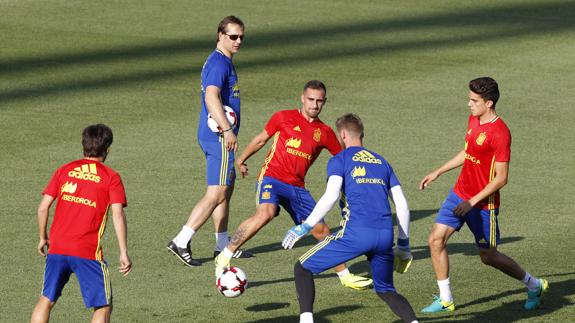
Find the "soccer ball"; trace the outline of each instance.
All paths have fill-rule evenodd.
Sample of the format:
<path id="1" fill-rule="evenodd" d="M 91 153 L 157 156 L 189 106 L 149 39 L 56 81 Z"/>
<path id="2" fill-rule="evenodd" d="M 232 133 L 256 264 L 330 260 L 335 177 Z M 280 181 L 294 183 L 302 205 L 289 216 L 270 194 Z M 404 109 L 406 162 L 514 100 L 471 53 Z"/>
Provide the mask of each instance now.
<path id="1" fill-rule="evenodd" d="M 217 279 L 216 285 L 219 292 L 226 297 L 231 298 L 237 297 L 244 293 L 248 283 L 246 274 L 239 268 L 235 267 L 231 267 L 229 268 L 225 268 L 221 275 Z"/>
<path id="2" fill-rule="evenodd" d="M 233 109 L 230 107 L 225 105 L 223 106 L 225 113 L 226 117 L 232 128 L 235 128 L 237 123 L 237 116 Z M 212 117 L 209 113 L 207 119 L 207 123 L 210 130 L 216 133 L 220 133 L 224 130 L 219 127 L 217 123 Z"/>

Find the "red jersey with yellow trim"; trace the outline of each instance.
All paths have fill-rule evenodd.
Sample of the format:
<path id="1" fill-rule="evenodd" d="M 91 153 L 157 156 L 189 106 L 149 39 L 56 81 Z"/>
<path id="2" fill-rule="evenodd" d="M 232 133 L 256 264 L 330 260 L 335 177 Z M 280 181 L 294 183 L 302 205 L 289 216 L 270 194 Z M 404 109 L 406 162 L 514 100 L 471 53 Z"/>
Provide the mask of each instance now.
<path id="1" fill-rule="evenodd" d="M 468 122 L 468 128 L 465 140 L 465 160 L 459 177 L 454 188 L 454 192 L 464 200 L 468 200 L 477 194 L 493 179 L 495 172 L 495 162 L 510 162 L 510 157 L 511 135 L 507 126 L 501 118 L 497 117 L 494 121 L 481 125 L 478 118 L 471 115 Z M 487 198 L 479 202 L 475 207 L 485 209 L 493 209 L 499 207 L 500 200 L 499 191 L 497 191 Z"/>
<path id="2" fill-rule="evenodd" d="M 66 164 L 57 169 L 42 194 L 54 197 L 57 202 L 49 237 L 50 243 L 48 253 L 80 257 L 93 260 L 103 260 L 103 255 L 101 245 L 101 239 L 106 226 L 107 211 L 110 204 L 121 203 L 123 207 L 127 205 L 124 188 L 119 174 L 102 163 L 97 161 L 86 159 L 81 159 Z"/>
<path id="3" fill-rule="evenodd" d="M 320 153 L 323 148 L 328 149 L 333 156 L 339 153 L 342 149 L 336 136 L 332 129 L 317 118 L 311 122 L 305 119 L 298 110 L 284 110 L 274 113 L 264 128 L 268 135 L 273 136 L 273 143 L 271 149 L 266 158 L 259 177 L 260 181 L 265 175 L 274 178 L 288 184 L 301 187 L 305 186 L 304 178 L 307 172 Z"/>

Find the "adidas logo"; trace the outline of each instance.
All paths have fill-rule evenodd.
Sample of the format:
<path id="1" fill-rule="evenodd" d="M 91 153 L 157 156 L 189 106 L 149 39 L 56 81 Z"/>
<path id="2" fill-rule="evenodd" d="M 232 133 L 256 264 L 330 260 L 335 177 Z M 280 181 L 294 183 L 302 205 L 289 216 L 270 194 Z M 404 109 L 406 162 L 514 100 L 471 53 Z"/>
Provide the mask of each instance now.
<path id="1" fill-rule="evenodd" d="M 293 137 L 286 141 L 286 147 L 292 147 L 297 149 L 298 148 L 301 146 L 301 139 L 293 138 Z"/>
<path id="2" fill-rule="evenodd" d="M 295 127 L 294 126 L 293 130 L 299 132 L 301 132 L 301 130 L 299 126 L 299 125 Z"/>
<path id="3" fill-rule="evenodd" d="M 74 194 L 77 188 L 77 184 L 72 182 L 67 182 L 61 186 L 61 194 L 65 193 Z"/>
<path id="4" fill-rule="evenodd" d="M 366 172 L 365 167 L 361 166 L 357 167 L 354 167 L 354 168 L 351 175 L 354 178 L 360 176 L 362 177 L 366 175 Z"/>
<path id="5" fill-rule="evenodd" d="M 69 170 L 68 176 L 76 179 L 92 181 L 96 183 L 100 183 L 101 177 L 97 175 L 97 170 L 95 162 L 90 164 L 85 164 L 80 167 L 77 167 L 70 171 Z"/>
<path id="6" fill-rule="evenodd" d="M 353 161 L 367 163 L 378 164 L 382 164 L 382 161 L 374 156 L 373 154 L 366 150 L 362 150 L 362 151 L 357 152 L 352 158 Z"/>

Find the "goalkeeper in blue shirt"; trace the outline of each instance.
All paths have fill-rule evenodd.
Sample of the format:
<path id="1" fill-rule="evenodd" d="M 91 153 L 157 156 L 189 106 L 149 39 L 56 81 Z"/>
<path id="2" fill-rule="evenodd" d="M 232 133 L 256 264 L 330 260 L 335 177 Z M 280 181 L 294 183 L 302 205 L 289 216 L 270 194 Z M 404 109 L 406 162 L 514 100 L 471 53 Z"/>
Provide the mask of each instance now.
<path id="1" fill-rule="evenodd" d="M 296 288 L 300 309 L 300 322 L 313 322 L 313 304 L 315 297 L 314 275 L 362 255 L 366 255 L 371 267 L 375 291 L 380 298 L 385 301 L 394 313 L 406 322 L 417 322 L 414 311 L 408 301 L 401 295 L 396 292 L 393 282 L 393 270 L 402 273 L 407 271 L 412 260 L 409 244 L 409 210 L 399 182 L 392 168 L 384 158 L 376 153 L 363 148 L 363 125 L 359 117 L 353 114 L 347 114 L 337 119 L 336 123 L 337 133 L 344 150 L 330 159 L 327 168 L 328 179 L 326 191 L 304 223 L 293 227 L 288 231 L 282 243 L 284 248 L 289 249 L 326 215 L 341 195 L 340 203 L 343 219 L 340 230 L 324 239 L 299 258 L 294 270 Z M 390 194 L 395 204 L 398 220 L 398 234 L 397 247 L 394 255 L 393 244 L 393 225 L 391 209 L 388 199 Z"/>

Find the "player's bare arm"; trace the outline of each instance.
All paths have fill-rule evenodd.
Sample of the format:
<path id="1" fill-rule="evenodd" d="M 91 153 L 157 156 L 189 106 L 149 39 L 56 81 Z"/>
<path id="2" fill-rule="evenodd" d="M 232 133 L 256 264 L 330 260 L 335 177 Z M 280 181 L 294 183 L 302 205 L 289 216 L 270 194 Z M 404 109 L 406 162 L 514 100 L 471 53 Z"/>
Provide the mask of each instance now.
<path id="1" fill-rule="evenodd" d="M 47 256 L 47 250 L 49 246 L 49 238 L 47 232 L 47 227 L 49 212 L 49 210 L 54 200 L 52 196 L 44 194 L 42 199 L 38 207 L 37 213 L 37 217 L 39 233 L 39 242 L 37 248 L 39 254 L 43 256 Z"/>
<path id="2" fill-rule="evenodd" d="M 127 223 L 122 203 L 115 203 L 111 205 L 114 226 L 118 242 L 120 254 L 119 261 L 119 266 L 117 270 L 125 276 L 129 274 L 132 268 L 132 264 L 130 259 L 128 255 L 127 246 Z"/>
<path id="3" fill-rule="evenodd" d="M 481 191 L 470 199 L 462 202 L 454 208 L 454 213 L 460 216 L 464 215 L 471 210 L 472 207 L 506 185 L 508 180 L 509 162 L 495 162 L 495 175 L 492 181 L 485 186 Z"/>
<path id="4" fill-rule="evenodd" d="M 224 139 L 226 144 L 226 148 L 229 150 L 237 151 L 237 138 L 234 133 L 230 129 L 232 128 L 225 116 L 223 105 L 220 96 L 220 89 L 216 86 L 211 85 L 207 86 L 205 94 L 205 101 L 208 112 L 216 122 L 220 128 L 224 130 Z"/>
<path id="5" fill-rule="evenodd" d="M 254 137 L 248 145 L 242 152 L 240 156 L 236 161 L 236 165 L 242 174 L 242 178 L 245 178 L 248 174 L 248 168 L 246 162 L 251 156 L 263 148 L 266 144 L 270 138 L 266 130 L 264 130 Z"/>
<path id="6" fill-rule="evenodd" d="M 465 150 L 462 150 L 457 154 L 450 160 L 443 165 L 427 175 L 423 179 L 420 183 L 419 188 L 420 190 L 424 190 L 430 184 L 434 181 L 441 175 L 455 168 L 459 167 L 464 164 L 465 158 Z"/>

